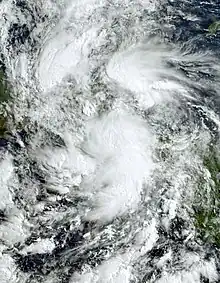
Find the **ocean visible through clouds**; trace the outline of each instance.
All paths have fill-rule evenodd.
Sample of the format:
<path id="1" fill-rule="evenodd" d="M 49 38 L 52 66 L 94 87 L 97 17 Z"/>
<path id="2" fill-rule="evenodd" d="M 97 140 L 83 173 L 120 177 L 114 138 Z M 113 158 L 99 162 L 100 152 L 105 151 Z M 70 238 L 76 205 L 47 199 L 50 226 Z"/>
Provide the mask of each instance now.
<path id="1" fill-rule="evenodd" d="M 220 0 L 207 1 L 185 0 L 0 0 L 0 283 L 220 283 L 220 70 Z"/>

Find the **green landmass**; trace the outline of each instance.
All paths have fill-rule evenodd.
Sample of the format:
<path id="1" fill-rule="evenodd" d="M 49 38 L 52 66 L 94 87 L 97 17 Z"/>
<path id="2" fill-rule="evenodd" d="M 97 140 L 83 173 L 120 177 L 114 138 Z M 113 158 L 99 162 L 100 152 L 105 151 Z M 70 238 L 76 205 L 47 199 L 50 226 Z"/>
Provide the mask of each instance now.
<path id="1" fill-rule="evenodd" d="M 220 160 L 219 153 L 218 149 L 212 146 L 206 154 L 203 160 L 203 164 L 210 174 L 208 179 L 200 177 L 198 187 L 195 195 L 194 212 L 195 226 L 199 237 L 205 242 L 216 245 L 216 246 L 220 247 Z"/>
<path id="2" fill-rule="evenodd" d="M 8 83 L 5 77 L 4 71 L 0 68 L 0 105 L 2 106 L 4 102 L 8 101 L 10 98 L 9 84 Z M 0 137 L 5 137 L 7 134 L 7 118 L 1 115 L 0 116 Z"/>
<path id="3" fill-rule="evenodd" d="M 0 115 L 0 137 L 5 137 L 5 136 L 7 133 L 7 121 L 5 117 L 1 117 Z"/>
<path id="4" fill-rule="evenodd" d="M 217 21 L 213 22 L 213 23 L 209 25 L 208 30 L 209 34 L 212 34 L 213 35 L 217 33 L 220 29 L 220 21 Z"/>
<path id="5" fill-rule="evenodd" d="M 0 103 L 8 100 L 9 98 L 9 89 L 8 84 L 5 78 L 4 72 L 1 69 L 0 72 Z"/>

